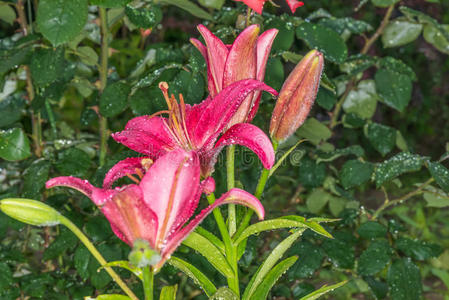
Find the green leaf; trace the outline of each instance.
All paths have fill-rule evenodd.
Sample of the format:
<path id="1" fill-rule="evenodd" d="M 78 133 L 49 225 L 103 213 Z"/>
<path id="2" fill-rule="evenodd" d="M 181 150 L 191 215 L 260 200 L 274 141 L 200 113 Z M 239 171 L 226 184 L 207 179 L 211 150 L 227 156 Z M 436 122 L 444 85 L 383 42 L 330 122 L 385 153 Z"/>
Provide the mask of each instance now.
<path id="1" fill-rule="evenodd" d="M 99 102 L 99 108 L 100 114 L 106 117 L 113 117 L 124 111 L 127 107 L 128 97 L 131 91 L 131 87 L 127 84 L 119 81 L 111 84 L 106 87 L 101 96 Z"/>
<path id="2" fill-rule="evenodd" d="M 449 31 L 446 31 L 441 24 L 438 23 L 435 19 L 420 11 L 415 10 L 408 7 L 402 6 L 399 9 L 405 16 L 411 20 L 415 20 L 417 19 L 419 23 L 424 24 L 428 24 L 434 26 L 444 38 L 448 41 L 449 41 Z"/>
<path id="3" fill-rule="evenodd" d="M 302 241 L 298 243 L 291 247 L 289 254 L 298 255 L 299 259 L 289 271 L 289 279 L 293 279 L 306 278 L 312 276 L 315 271 L 320 267 L 324 257 L 324 253 L 320 247 L 316 245 L 314 245 L 307 241 Z"/>
<path id="4" fill-rule="evenodd" d="M 274 28 L 278 29 L 278 34 L 277 34 L 272 46 L 272 51 L 283 50 L 289 50 L 293 44 L 295 36 L 292 23 L 291 22 L 287 22 L 278 17 L 274 17 L 268 19 L 265 23 L 264 29 L 266 30 Z"/>
<path id="5" fill-rule="evenodd" d="M 348 282 L 346 281 L 345 281 L 329 286 L 325 285 L 320 288 L 312 293 L 301 298 L 299 299 L 302 300 L 313 300 L 317 299 L 323 295 L 328 293 L 342 286 Z"/>
<path id="6" fill-rule="evenodd" d="M 290 215 L 288 216 L 284 216 L 280 217 L 280 219 L 284 219 L 293 220 L 298 222 L 306 226 L 306 227 L 319 234 L 329 238 L 333 238 L 331 234 L 326 231 L 319 223 L 323 223 L 332 222 L 338 221 L 338 219 L 318 218 L 314 218 L 306 219 L 305 217 L 294 215 Z"/>
<path id="7" fill-rule="evenodd" d="M 247 300 L 254 299 L 252 296 L 259 288 L 261 284 L 277 262 L 283 255 L 302 234 L 305 229 L 299 229 L 281 242 L 273 249 L 269 255 L 258 269 L 251 279 L 246 288 L 242 297 L 242 300 Z"/>
<path id="8" fill-rule="evenodd" d="M 394 128 L 384 125 L 376 123 L 370 123 L 365 126 L 365 135 L 368 139 L 375 150 L 376 150 L 384 156 L 390 152 L 394 148 L 396 140 L 396 132 Z"/>
<path id="9" fill-rule="evenodd" d="M 91 66 L 95 66 L 98 62 L 99 57 L 97 53 L 96 53 L 94 49 L 88 46 L 81 46 L 83 47 L 78 47 L 76 51 L 78 56 L 80 56 L 81 61 L 87 65 Z"/>
<path id="10" fill-rule="evenodd" d="M 167 262 L 171 265 L 180 270 L 194 281 L 194 283 L 200 286 L 209 297 L 214 294 L 217 290 L 213 283 L 208 279 L 208 277 L 195 267 L 189 263 L 183 260 L 173 256 Z"/>
<path id="11" fill-rule="evenodd" d="M 92 256 L 88 249 L 83 245 L 79 245 L 76 250 L 73 257 L 74 265 L 78 275 L 85 280 L 89 278 L 89 272 L 88 267 L 90 262 L 92 258 Z"/>
<path id="12" fill-rule="evenodd" d="M 414 259 L 419 261 L 423 261 L 433 257 L 438 257 L 444 250 L 438 245 L 433 243 L 429 243 L 422 241 L 417 240 L 413 240 L 406 238 L 402 237 L 397 240 L 395 244 L 397 249 L 401 251 L 406 255 Z"/>
<path id="13" fill-rule="evenodd" d="M 233 276 L 233 271 L 226 259 L 221 253 L 219 249 L 211 242 L 205 237 L 199 234 L 193 232 L 181 243 L 195 250 L 203 256 L 221 273 L 226 277 Z"/>
<path id="14" fill-rule="evenodd" d="M 348 147 L 334 150 L 335 151 L 327 152 L 322 152 L 324 153 L 319 152 L 318 156 L 319 156 L 317 160 L 315 161 L 318 163 L 323 162 L 327 162 L 332 161 L 342 156 L 351 155 L 353 155 L 357 157 L 361 157 L 365 155 L 365 151 L 364 150 L 361 146 L 357 145 L 353 145 Z"/>
<path id="15" fill-rule="evenodd" d="M 358 84 L 356 88 L 350 91 L 343 104 L 343 108 L 345 112 L 350 113 L 354 113 L 360 117 L 364 119 L 370 119 L 374 114 L 376 110 L 378 97 L 376 91 L 375 82 L 372 80 L 363 80 Z"/>
<path id="16" fill-rule="evenodd" d="M 4 262 L 0 262 L 0 292 L 2 292 L 8 289 L 11 284 L 12 286 L 13 280 L 13 276 L 11 271 L 7 264 Z"/>
<path id="17" fill-rule="evenodd" d="M 371 1 L 375 6 L 382 7 L 387 7 L 396 3 L 400 1 L 401 0 L 371 0 Z"/>
<path id="18" fill-rule="evenodd" d="M 49 175 L 50 167 L 51 166 L 49 162 L 42 159 L 40 159 L 33 162 L 25 171 L 23 175 L 23 184 L 22 197 L 26 198 L 35 199 L 39 199 L 41 189 L 44 187 Z"/>
<path id="19" fill-rule="evenodd" d="M 221 252 L 221 253 L 225 254 L 225 247 L 223 242 L 216 236 L 212 233 L 208 231 L 202 227 L 201 226 L 197 226 L 192 234 L 200 234 L 214 244 Z"/>
<path id="20" fill-rule="evenodd" d="M 369 239 L 376 238 L 385 237 L 387 233 L 387 228 L 381 224 L 377 222 L 373 221 L 368 221 L 362 224 L 361 224 L 359 228 L 357 229 L 357 233 L 363 238 Z"/>
<path id="21" fill-rule="evenodd" d="M 306 203 L 307 207 L 311 213 L 317 214 L 322 210 L 332 197 L 333 196 L 320 188 L 316 188 L 307 198 Z"/>
<path id="22" fill-rule="evenodd" d="M 209 20 L 213 20 L 213 17 L 207 12 L 192 2 L 187 0 L 157 0 L 153 2 L 156 3 L 172 5 L 176 6 L 182 9 L 199 18 Z"/>
<path id="23" fill-rule="evenodd" d="M 373 277 L 369 276 L 367 277 L 363 277 L 364 281 L 368 284 L 369 287 L 377 299 L 382 299 L 386 297 L 388 292 L 388 285 L 384 282 L 379 280 L 375 280 Z"/>
<path id="24" fill-rule="evenodd" d="M 279 57 L 275 57 L 277 58 L 269 58 L 267 62 L 266 69 L 265 79 L 264 82 L 275 89 L 278 90 L 281 88 L 285 78 L 284 69 L 283 63 Z M 272 97 L 267 95 L 266 97 L 270 98 Z"/>
<path id="25" fill-rule="evenodd" d="M 77 148 L 69 148 L 64 150 L 58 154 L 58 159 L 55 164 L 56 169 L 61 173 L 61 175 L 69 176 L 84 177 L 92 162 L 88 154 L 81 150 Z"/>
<path id="26" fill-rule="evenodd" d="M 392 250 L 390 246 L 386 240 L 380 240 L 378 241 L 373 241 L 365 251 L 363 251 L 359 258 L 357 270 L 358 274 L 363 275 L 373 275 L 381 271 L 387 265 L 391 258 Z"/>
<path id="27" fill-rule="evenodd" d="M 408 172 L 412 172 L 420 170 L 425 159 L 424 157 L 406 152 L 401 152 L 393 157 L 377 165 L 375 172 L 375 178 L 376 186 L 379 187 L 384 183 L 404 173 Z"/>
<path id="28" fill-rule="evenodd" d="M 437 27 L 431 24 L 426 24 L 424 27 L 423 36 L 426 41 L 431 44 L 437 49 L 443 53 L 448 54 L 449 54 L 449 39 L 444 35 L 440 32 L 443 30 L 449 34 L 449 24 L 444 24 L 439 27 Z"/>
<path id="29" fill-rule="evenodd" d="M 226 287 L 221 287 L 223 288 L 219 288 L 212 296 L 209 300 L 237 300 L 239 299 L 237 295 L 230 289 Z"/>
<path id="30" fill-rule="evenodd" d="M 331 137 L 332 133 L 327 126 L 321 123 L 315 118 L 308 118 L 302 126 L 297 130 L 297 135 L 304 138 L 308 140 L 312 143 L 316 145 L 323 141 L 325 141 Z"/>
<path id="31" fill-rule="evenodd" d="M 435 162 L 428 162 L 428 168 L 432 176 L 438 184 L 445 192 L 449 193 L 449 170 L 442 165 L 442 164 Z"/>
<path id="32" fill-rule="evenodd" d="M 143 277 L 141 268 L 137 267 L 133 265 L 128 261 L 120 260 L 116 261 L 113 261 L 109 262 L 106 264 L 101 266 L 98 270 L 100 270 L 106 267 L 119 267 L 127 270 L 131 272 L 137 277 L 138 277 L 141 281 Z"/>
<path id="33" fill-rule="evenodd" d="M 73 0 L 69 1 L 59 0 L 41 0 L 39 2 L 37 16 L 37 23 L 40 31 L 55 47 L 70 41 L 76 37 L 80 33 L 87 21 L 88 7 L 88 0 Z"/>
<path id="34" fill-rule="evenodd" d="M 37 49 L 33 54 L 31 59 L 30 70 L 33 80 L 33 82 L 39 86 L 45 86 L 55 81 L 60 77 L 63 72 L 65 65 L 64 55 L 64 51 L 62 47 L 54 49 Z"/>
<path id="35" fill-rule="evenodd" d="M 95 5 L 106 8 L 119 8 L 123 7 L 127 4 L 133 0 L 89 0 L 90 4 Z"/>
<path id="36" fill-rule="evenodd" d="M 316 103 L 323 108 L 327 110 L 331 110 L 337 101 L 337 96 L 326 88 L 320 87 L 317 94 Z"/>
<path id="37" fill-rule="evenodd" d="M 94 241 L 92 242 L 99 242 L 107 240 L 107 238 L 111 236 L 112 232 L 110 228 L 110 225 L 106 218 L 102 216 L 97 216 L 89 219 L 85 225 L 85 231 L 88 236 Z"/>
<path id="38" fill-rule="evenodd" d="M 29 157 L 31 155 L 29 142 L 28 138 L 25 134 L 21 128 L 14 128 L 4 131 L 0 129 L 0 158 L 10 161 L 15 161 L 22 160 Z"/>
<path id="39" fill-rule="evenodd" d="M 251 295 L 252 299 L 267 299 L 270 290 L 281 276 L 297 261 L 298 257 L 296 256 L 292 256 L 280 262 L 269 271 L 265 276 L 262 282 L 258 286 L 254 293 Z"/>
<path id="40" fill-rule="evenodd" d="M 364 71 L 369 68 L 375 64 L 376 60 L 370 56 L 361 54 L 357 54 L 357 55 L 350 56 L 344 63 L 340 64 L 340 68 L 341 70 L 349 75 L 353 75 L 354 76 Z"/>
<path id="41" fill-rule="evenodd" d="M 358 160 L 348 160 L 343 166 L 339 174 L 341 183 L 344 188 L 347 189 L 362 185 L 363 184 L 370 180 L 372 173 L 373 175 L 374 167 L 371 163 L 362 162 Z"/>
<path id="42" fill-rule="evenodd" d="M 217 10 L 221 9 L 225 1 L 223 0 L 199 0 L 198 2 L 203 6 L 208 8 L 219 9 Z"/>
<path id="43" fill-rule="evenodd" d="M 10 125 L 18 121 L 22 118 L 23 113 L 26 103 L 22 97 L 9 96 L 4 99 L 0 101 L 0 128 Z"/>
<path id="44" fill-rule="evenodd" d="M 447 207 L 449 206 L 449 196 L 445 193 L 438 189 L 434 189 L 437 191 L 433 192 L 424 192 L 423 195 L 424 198 L 427 203 L 427 207 L 434 207 L 438 208 Z"/>
<path id="45" fill-rule="evenodd" d="M 277 170 L 279 166 L 281 166 L 284 161 L 290 154 L 292 152 L 302 143 L 306 141 L 307 140 L 299 140 L 296 144 L 289 148 L 281 157 L 277 159 L 276 164 L 271 168 L 268 176 L 271 177 L 276 170 Z M 295 159 L 299 161 L 302 157 L 302 154 L 301 157 L 299 157 L 295 156 L 294 160 Z M 301 153 L 305 154 L 305 152 L 301 152 L 301 150 L 300 150 L 296 153 L 303 154 Z"/>
<path id="46" fill-rule="evenodd" d="M 350 243 L 339 236 L 334 239 L 327 239 L 323 242 L 322 247 L 326 252 L 330 260 L 336 268 L 352 269 L 354 267 L 355 253 L 354 247 Z"/>
<path id="47" fill-rule="evenodd" d="M 410 77 L 387 69 L 379 69 L 375 75 L 376 89 L 379 95 L 385 104 L 401 112 L 406 108 L 411 98 L 412 88 L 412 82 Z"/>
<path id="48" fill-rule="evenodd" d="M 165 286 L 162 288 L 159 300 L 176 300 L 177 285 L 172 285 L 174 286 Z"/>
<path id="49" fill-rule="evenodd" d="M 296 34 L 298 38 L 304 40 L 307 45 L 311 48 L 317 49 L 324 54 L 325 58 L 335 63 L 343 63 L 346 59 L 348 54 L 348 50 L 346 45 L 344 41 L 338 34 L 338 33 L 322 25 L 317 24 L 313 24 L 306 22 L 304 22 L 298 26 L 296 30 Z"/>
<path id="50" fill-rule="evenodd" d="M 257 234 L 264 231 L 269 231 L 277 229 L 286 228 L 302 228 L 306 229 L 308 228 L 324 236 L 331 237 L 331 235 L 320 225 L 316 222 L 308 220 L 308 222 L 304 217 L 296 216 L 286 216 L 277 219 L 267 220 L 256 223 L 249 226 L 238 236 L 234 238 L 234 244 L 240 244 L 244 240 L 253 234 Z"/>
<path id="51" fill-rule="evenodd" d="M 195 104 L 200 102 L 203 98 L 205 88 L 205 84 L 202 75 L 198 72 L 188 72 L 185 70 L 181 70 L 175 77 L 172 82 L 169 88 L 169 92 L 174 94 L 177 99 L 179 94 L 182 94 L 186 103 L 191 104 Z"/>
<path id="52" fill-rule="evenodd" d="M 349 17 L 343 18 L 322 18 L 319 22 L 320 25 L 323 25 L 335 31 L 342 36 L 346 31 L 354 34 L 361 34 L 365 32 L 373 30 L 371 25 L 363 21 L 357 20 L 353 18 Z"/>
<path id="53" fill-rule="evenodd" d="M 56 238 L 50 245 L 48 248 L 46 248 L 43 254 L 43 259 L 44 261 L 48 260 L 53 259 L 64 253 L 67 249 L 72 249 L 76 246 L 78 242 L 77 238 L 71 231 L 64 227 L 60 228 L 60 234 Z"/>
<path id="54" fill-rule="evenodd" d="M 85 300 L 130 300 L 132 299 L 127 296 L 118 294 L 102 294 L 104 295 L 100 295 L 94 298 L 88 297 L 85 298 Z"/>
<path id="55" fill-rule="evenodd" d="M 383 69 L 387 69 L 394 72 L 405 75 L 409 77 L 414 81 L 417 79 L 415 73 L 412 68 L 403 62 L 402 60 L 398 59 L 388 56 L 387 56 L 378 60 L 378 62 L 379 68 Z"/>
<path id="56" fill-rule="evenodd" d="M 0 20 L 1 20 L 9 24 L 10 25 L 12 25 L 17 17 L 16 14 L 15 10 L 7 3 L 0 2 Z"/>
<path id="57" fill-rule="evenodd" d="M 387 281 L 390 288 L 391 300 L 417 300 L 421 299 L 422 289 L 421 279 L 420 272 L 419 268 L 408 258 L 403 258 L 395 261 L 390 267 L 387 276 Z"/>
<path id="58" fill-rule="evenodd" d="M 319 187 L 323 183 L 326 176 L 326 165 L 322 163 L 318 163 L 306 157 L 300 161 L 299 174 L 299 180 L 301 184 L 308 188 Z"/>
<path id="59" fill-rule="evenodd" d="M 422 30 L 423 26 L 418 23 L 411 22 L 405 19 L 397 19 L 388 23 L 382 35 L 382 41 L 384 48 L 398 47 L 409 43 L 415 40 L 420 34 Z"/>
<path id="60" fill-rule="evenodd" d="M 162 12 L 159 6 L 153 5 L 146 6 L 144 7 L 136 8 L 128 4 L 125 9 L 125 14 L 133 24 L 140 28 L 152 28 L 161 22 L 162 18 Z"/>

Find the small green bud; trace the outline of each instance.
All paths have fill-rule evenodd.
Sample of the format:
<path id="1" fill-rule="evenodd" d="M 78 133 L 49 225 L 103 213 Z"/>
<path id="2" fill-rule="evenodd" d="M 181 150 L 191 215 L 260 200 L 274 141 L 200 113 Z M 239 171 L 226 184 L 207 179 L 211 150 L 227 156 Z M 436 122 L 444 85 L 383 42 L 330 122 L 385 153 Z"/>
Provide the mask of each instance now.
<path id="1" fill-rule="evenodd" d="M 51 207 L 47 205 L 40 201 L 33 200 L 20 198 L 9 198 L 7 199 L 0 200 L 0 210 L 9 216 L 17 220 L 27 224 L 39 226 L 52 226 L 60 224 L 60 213 Z"/>
<path id="2" fill-rule="evenodd" d="M 140 268 L 150 265 L 152 266 L 157 264 L 161 260 L 161 256 L 154 250 L 149 245 L 148 241 L 140 239 L 134 241 L 133 248 L 128 257 L 131 264 Z"/>

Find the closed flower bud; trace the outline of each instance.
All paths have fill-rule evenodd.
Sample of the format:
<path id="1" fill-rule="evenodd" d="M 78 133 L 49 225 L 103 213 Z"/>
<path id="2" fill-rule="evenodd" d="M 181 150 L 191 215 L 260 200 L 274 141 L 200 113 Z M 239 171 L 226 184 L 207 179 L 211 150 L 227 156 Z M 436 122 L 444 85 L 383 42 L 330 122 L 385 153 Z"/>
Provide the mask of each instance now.
<path id="1" fill-rule="evenodd" d="M 60 214 L 56 210 L 40 201 L 18 198 L 13 198 L 11 199 L 4 199 L 0 201 L 0 210 L 9 216 L 17 220 L 27 224 L 39 226 L 52 226 L 60 224 Z"/>
<path id="2" fill-rule="evenodd" d="M 316 50 L 312 50 L 302 59 L 290 74 L 282 86 L 277 102 L 273 112 L 270 124 L 270 134 L 273 139 L 278 142 L 284 141 L 294 133 L 304 122 L 308 115 L 316 97 L 324 64 L 324 59 L 322 54 Z"/>

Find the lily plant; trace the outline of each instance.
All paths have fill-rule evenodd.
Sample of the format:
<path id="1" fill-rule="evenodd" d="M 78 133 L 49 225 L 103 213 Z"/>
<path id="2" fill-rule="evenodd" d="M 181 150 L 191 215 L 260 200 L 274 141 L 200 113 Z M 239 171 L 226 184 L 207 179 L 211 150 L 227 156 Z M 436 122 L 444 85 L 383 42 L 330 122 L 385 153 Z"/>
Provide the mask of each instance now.
<path id="1" fill-rule="evenodd" d="M 310 51 L 292 72 L 283 86 L 271 120 L 270 133 L 272 140 L 259 128 L 249 123 L 255 117 L 262 91 L 278 96 L 275 90 L 263 83 L 267 59 L 277 30 L 269 30 L 259 35 L 259 25 L 248 26 L 236 39 L 232 45 L 226 45 L 204 26 L 198 27 L 206 45 L 195 39 L 191 40 L 207 61 L 209 97 L 197 105 L 186 105 L 182 95 L 170 95 L 168 83 L 160 81 L 159 86 L 167 104 L 167 109 L 154 114 L 131 119 L 122 131 L 111 134 L 116 141 L 144 156 L 129 157 L 115 164 L 105 175 L 102 187 L 95 187 L 86 180 L 71 176 L 55 177 L 46 183 L 47 188 L 70 187 L 89 197 L 107 219 L 116 236 L 132 248 L 127 261 L 107 262 L 80 229 L 56 211 L 42 202 L 26 199 L 0 199 L 0 210 L 20 221 L 39 226 L 65 225 L 72 230 L 116 282 L 127 296 L 115 295 L 118 299 L 138 300 L 135 294 L 111 267 L 124 267 L 142 280 L 145 300 L 152 300 L 154 296 L 154 276 L 168 263 L 185 273 L 212 299 L 266 299 L 272 286 L 299 257 L 293 256 L 280 260 L 286 252 L 307 228 L 331 239 L 331 235 L 319 224 L 333 220 L 321 218 L 306 219 L 300 216 L 288 216 L 262 221 L 266 214 L 260 201 L 268 179 L 298 143 L 275 163 L 275 154 L 278 144 L 291 137 L 296 129 L 304 122 L 316 97 L 324 62 L 322 53 Z M 253 234 L 281 228 L 290 228 L 290 234 L 274 248 L 252 276 L 244 290 L 239 279 L 239 261 L 245 251 L 247 239 Z M 257 155 L 263 166 L 254 194 L 235 187 L 234 169 L 235 145 L 245 146 Z M 228 286 L 220 288 L 197 268 L 185 260 L 176 257 L 176 250 L 181 243 L 203 255 L 227 280 Z M 218 154 L 228 145 L 226 166 L 228 190 L 216 200 L 213 174 Z M 199 225 L 211 212 L 214 217 L 222 239 Z M 176 287 L 163 287 L 161 299 L 176 299 Z M 312 299 L 342 285 L 342 283 L 323 288 L 310 295 Z M 236 218 L 235 204 L 250 208 L 242 218 Z M 196 214 L 203 193 L 210 204 Z M 218 207 L 228 203 L 227 221 Z M 259 222 L 250 224 L 253 211 L 258 215 Z M 129 183 L 117 186 L 117 181 L 127 179 Z"/>

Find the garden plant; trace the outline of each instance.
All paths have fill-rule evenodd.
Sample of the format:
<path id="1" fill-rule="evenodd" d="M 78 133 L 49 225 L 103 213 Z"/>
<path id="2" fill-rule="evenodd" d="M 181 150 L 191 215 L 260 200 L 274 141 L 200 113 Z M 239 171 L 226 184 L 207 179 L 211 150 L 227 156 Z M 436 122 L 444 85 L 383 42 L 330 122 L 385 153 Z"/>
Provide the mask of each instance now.
<path id="1" fill-rule="evenodd" d="M 141 300 L 212 299 L 236 300 L 291 299 L 391 299 L 396 300 L 449 299 L 449 126 L 449 3 L 444 0 L 277 1 L 247 0 L 3 0 L 0 9 L 0 299 L 66 299 Z"/>

